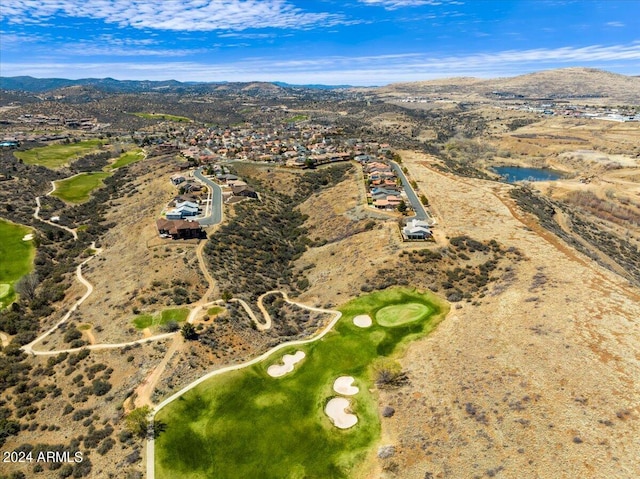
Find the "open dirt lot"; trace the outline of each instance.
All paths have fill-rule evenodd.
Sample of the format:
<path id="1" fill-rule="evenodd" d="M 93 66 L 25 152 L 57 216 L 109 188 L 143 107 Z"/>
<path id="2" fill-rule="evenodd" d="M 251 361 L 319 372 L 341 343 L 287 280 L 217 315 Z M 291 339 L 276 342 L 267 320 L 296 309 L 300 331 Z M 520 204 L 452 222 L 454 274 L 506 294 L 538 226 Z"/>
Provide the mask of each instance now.
<path id="1" fill-rule="evenodd" d="M 591 171 L 595 162 L 604 167 L 607 163 L 619 162 L 624 166 L 632 166 L 640 152 L 640 124 L 633 122 L 626 123 L 598 120 L 554 117 L 535 122 L 503 135 L 499 135 L 491 141 L 499 150 L 510 152 L 509 163 L 519 158 L 529 163 L 539 161 L 548 166 L 569 171 Z"/>
<path id="2" fill-rule="evenodd" d="M 614 274 L 572 250 L 516 209 L 506 193 L 510 186 L 478 180 L 460 179 L 432 171 L 428 157 L 403 151 L 404 163 L 422 190 L 428 193 L 442 229 L 450 236 L 466 233 L 479 240 L 493 239 L 523 251 L 527 260 L 518 263 L 510 285 L 494 288 L 480 305 L 454 308 L 447 319 L 425 340 L 412 344 L 401 362 L 409 377 L 409 386 L 381 392 L 380 406 L 392 406 L 396 415 L 383 421 L 383 443 L 396 445 L 396 455 L 381 462 L 380 470 L 383 477 L 421 478 L 523 477 L 540 478 L 631 478 L 640 475 L 640 407 L 640 374 L 639 291 Z"/>

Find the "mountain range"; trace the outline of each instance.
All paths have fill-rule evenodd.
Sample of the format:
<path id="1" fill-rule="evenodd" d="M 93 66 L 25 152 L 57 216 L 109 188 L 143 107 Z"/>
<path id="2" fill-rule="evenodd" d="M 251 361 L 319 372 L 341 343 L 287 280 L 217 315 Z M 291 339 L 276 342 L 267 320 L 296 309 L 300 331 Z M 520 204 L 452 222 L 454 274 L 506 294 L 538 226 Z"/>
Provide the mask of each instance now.
<path id="1" fill-rule="evenodd" d="M 388 98 L 412 96 L 434 97 L 443 96 L 458 96 L 461 100 L 474 101 L 507 98 L 588 99 L 596 99 L 605 103 L 640 104 L 640 77 L 623 75 L 595 69 L 574 67 L 539 72 L 506 78 L 486 79 L 466 77 L 404 83 L 395 83 L 380 87 L 352 88 L 356 91 L 370 92 Z M 319 90 L 350 89 L 349 85 L 334 86 L 314 84 L 294 85 L 283 82 L 181 82 L 174 80 L 159 81 L 119 80 L 111 78 L 96 79 L 92 78 L 75 80 L 56 78 L 36 78 L 28 76 L 0 77 L 0 89 L 8 91 L 20 91 L 32 93 L 43 93 L 76 86 L 89 87 L 107 93 L 140 93 L 144 92 L 193 93 L 204 93 L 218 91 L 264 91 L 272 94 L 291 89 L 314 89 Z"/>

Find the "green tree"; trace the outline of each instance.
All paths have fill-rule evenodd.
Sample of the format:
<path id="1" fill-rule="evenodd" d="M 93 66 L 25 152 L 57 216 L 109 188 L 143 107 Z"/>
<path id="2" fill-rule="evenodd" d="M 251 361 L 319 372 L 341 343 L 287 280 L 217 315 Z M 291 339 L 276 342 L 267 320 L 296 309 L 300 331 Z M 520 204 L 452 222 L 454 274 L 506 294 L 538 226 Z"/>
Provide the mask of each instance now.
<path id="1" fill-rule="evenodd" d="M 223 301 L 228 302 L 233 298 L 233 296 L 230 292 L 225 290 L 222 294 L 222 297 Z"/>
<path id="2" fill-rule="evenodd" d="M 145 437 L 147 434 L 149 423 L 149 416 L 151 412 L 151 408 L 145 405 L 130 412 L 125 419 L 125 423 L 127 430 L 139 437 Z"/>
<path id="3" fill-rule="evenodd" d="M 398 205 L 397 208 L 398 211 L 404 214 L 407 210 L 407 206 L 403 199 Z"/>
<path id="4" fill-rule="evenodd" d="M 181 333 L 184 338 L 188 340 L 192 340 L 196 338 L 197 338 L 197 333 L 194 326 L 190 323 L 186 323 L 182 326 L 181 331 Z"/>
<path id="5" fill-rule="evenodd" d="M 423 194 L 420 196 L 420 200 L 423 205 L 428 206 L 429 206 L 429 201 L 427 197 Z"/>

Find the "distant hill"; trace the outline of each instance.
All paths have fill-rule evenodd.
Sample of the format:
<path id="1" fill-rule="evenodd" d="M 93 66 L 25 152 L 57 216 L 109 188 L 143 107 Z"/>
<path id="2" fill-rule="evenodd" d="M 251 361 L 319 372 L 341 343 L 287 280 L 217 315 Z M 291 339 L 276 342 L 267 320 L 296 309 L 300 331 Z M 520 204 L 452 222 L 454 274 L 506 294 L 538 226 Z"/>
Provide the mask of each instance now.
<path id="1" fill-rule="evenodd" d="M 64 88 L 76 86 L 94 87 L 99 90 L 107 92 L 117 92 L 122 93 L 127 92 L 150 91 L 155 91 L 159 89 L 173 89 L 190 85 L 173 80 L 165 81 L 148 81 L 116 80 L 112 78 L 96 79 L 92 78 L 76 80 L 63 79 L 59 78 L 36 78 L 28 76 L 21 76 L 17 77 L 0 77 L 0 88 L 6 90 L 17 90 L 37 93 L 41 93 Z"/>
<path id="2" fill-rule="evenodd" d="M 640 77 L 623 75 L 590 68 L 564 68 L 533 73 L 514 77 L 493 79 L 457 78 L 418 82 L 392 84 L 375 89 L 375 93 L 390 97 L 455 95 L 458 99 L 471 101 L 492 98 L 535 98 L 587 100 L 594 99 L 608 103 L 640 104 Z"/>
<path id="3" fill-rule="evenodd" d="M 313 89 L 330 90 L 341 89 L 354 88 L 350 85 L 334 85 L 312 84 L 290 84 L 285 82 L 275 81 L 274 80 L 273 84 L 283 87 L 288 88 L 300 88 Z"/>
<path id="4" fill-rule="evenodd" d="M 352 88 L 352 91 L 366 91 L 385 98 L 400 98 L 410 96 L 433 98 L 443 97 L 460 101 L 479 101 L 532 98 L 556 100 L 562 99 L 592 101 L 609 104 L 640 104 L 640 76 L 627 76 L 590 68 L 567 68 L 539 72 L 508 78 L 484 79 L 463 77 L 406 83 L 396 83 L 381 87 L 355 88 L 345 85 L 333 86 L 313 84 L 303 85 L 294 85 L 281 82 L 180 82 L 175 80 L 157 81 L 118 80 L 111 78 L 97 79 L 93 78 L 74 80 L 55 78 L 38 79 L 29 76 L 9 77 L 0 77 L 0 89 L 40 94 L 45 93 L 52 95 L 73 96 L 87 95 L 95 98 L 98 93 L 193 93 L 197 94 L 219 92 L 257 95 L 276 96 L 297 90 L 316 90 L 314 94 L 329 93 L 334 90 Z"/>
<path id="5" fill-rule="evenodd" d="M 16 77 L 0 77 L 0 89 L 11 91 L 21 91 L 33 93 L 45 93 L 72 87 L 91 87 L 106 93 L 168 92 L 180 93 L 185 92 L 203 93 L 209 91 L 248 91 L 270 93 L 277 93 L 287 88 L 330 90 L 350 87 L 346 85 L 334 86 L 313 84 L 307 85 L 292 85 L 282 82 L 180 82 L 175 80 L 159 81 L 118 80 L 111 78 L 98 79 L 92 78 L 73 80 L 58 78 L 36 78 L 28 76 L 20 76 Z"/>

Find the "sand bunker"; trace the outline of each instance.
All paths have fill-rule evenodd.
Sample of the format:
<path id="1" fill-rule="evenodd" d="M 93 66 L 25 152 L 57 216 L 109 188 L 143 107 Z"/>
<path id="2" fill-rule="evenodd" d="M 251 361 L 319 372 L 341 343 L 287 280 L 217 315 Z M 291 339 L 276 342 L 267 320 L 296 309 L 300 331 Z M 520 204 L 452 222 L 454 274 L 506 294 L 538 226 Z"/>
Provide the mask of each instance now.
<path id="1" fill-rule="evenodd" d="M 372 320 L 370 316 L 368 315 L 359 315 L 355 317 L 354 316 L 353 323 L 357 326 L 363 328 L 367 328 L 371 326 L 372 324 Z"/>
<path id="2" fill-rule="evenodd" d="M 268 367 L 267 372 L 270 376 L 275 377 L 280 377 L 294 370 L 294 365 L 300 361 L 305 357 L 305 353 L 302 351 L 298 351 L 293 354 L 285 354 L 282 359 L 283 364 L 275 364 Z"/>
<path id="3" fill-rule="evenodd" d="M 358 393 L 360 389 L 356 386 L 353 386 L 354 378 L 350 376 L 343 376 L 336 379 L 333 386 L 334 391 L 340 394 L 345 395 L 354 395 Z"/>
<path id="4" fill-rule="evenodd" d="M 357 416 L 348 412 L 350 404 L 349 399 L 338 397 L 330 400 L 325 407 L 325 412 L 335 426 L 341 429 L 347 429 L 353 427 L 358 421 Z"/>
<path id="5" fill-rule="evenodd" d="M 32 233 L 30 233 L 26 235 L 21 239 L 24 241 L 28 241 L 33 240 L 34 236 L 34 234 Z"/>

